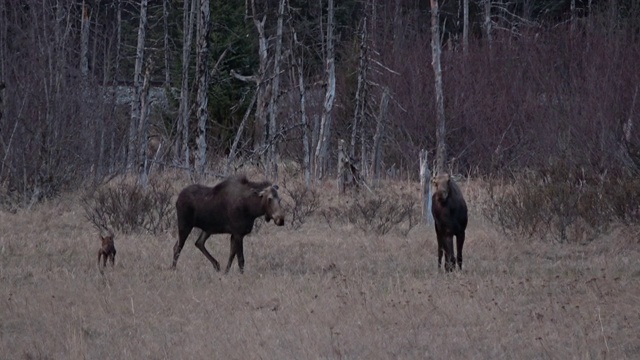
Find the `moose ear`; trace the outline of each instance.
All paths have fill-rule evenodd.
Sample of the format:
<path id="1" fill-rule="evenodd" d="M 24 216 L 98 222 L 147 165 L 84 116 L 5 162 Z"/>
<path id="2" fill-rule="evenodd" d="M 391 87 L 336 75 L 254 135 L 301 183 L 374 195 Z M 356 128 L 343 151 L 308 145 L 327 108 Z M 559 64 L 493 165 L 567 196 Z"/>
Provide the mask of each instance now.
<path id="1" fill-rule="evenodd" d="M 272 185 L 272 188 L 276 190 L 279 190 L 279 186 L 277 184 L 273 184 L 275 185 Z"/>

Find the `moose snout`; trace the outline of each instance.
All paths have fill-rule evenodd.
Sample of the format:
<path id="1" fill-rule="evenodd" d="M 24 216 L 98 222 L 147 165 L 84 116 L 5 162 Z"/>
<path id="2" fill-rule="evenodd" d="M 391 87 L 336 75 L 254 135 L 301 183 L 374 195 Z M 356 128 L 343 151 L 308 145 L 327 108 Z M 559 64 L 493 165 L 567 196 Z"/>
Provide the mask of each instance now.
<path id="1" fill-rule="evenodd" d="M 275 216 L 273 220 L 274 220 L 274 223 L 278 226 L 283 226 L 285 221 L 284 220 L 284 216 Z"/>

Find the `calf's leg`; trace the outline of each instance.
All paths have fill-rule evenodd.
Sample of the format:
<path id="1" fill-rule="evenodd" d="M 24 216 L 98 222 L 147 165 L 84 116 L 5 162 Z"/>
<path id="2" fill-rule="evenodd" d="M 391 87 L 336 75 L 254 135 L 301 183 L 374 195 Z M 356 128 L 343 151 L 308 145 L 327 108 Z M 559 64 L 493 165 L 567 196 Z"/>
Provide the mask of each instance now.
<path id="1" fill-rule="evenodd" d="M 220 266 L 218 262 L 207 250 L 205 246 L 205 243 L 211 234 L 203 231 L 200 235 L 198 239 L 195 244 L 198 249 L 203 253 L 212 264 L 216 270 L 216 271 L 220 271 Z"/>

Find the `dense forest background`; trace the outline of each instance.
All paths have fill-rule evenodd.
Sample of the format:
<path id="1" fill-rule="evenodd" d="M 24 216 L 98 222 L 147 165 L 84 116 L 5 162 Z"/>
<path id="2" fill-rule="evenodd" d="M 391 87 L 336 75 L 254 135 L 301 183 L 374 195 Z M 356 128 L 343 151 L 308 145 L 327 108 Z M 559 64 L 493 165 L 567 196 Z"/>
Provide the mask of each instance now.
<path id="1" fill-rule="evenodd" d="M 18 1 L 2 0 L 0 10 L 0 190 L 29 201 L 48 197 L 90 181 L 128 172 L 148 174 L 152 169 L 179 168 L 222 175 L 247 163 L 262 165 L 269 177 L 277 177 L 277 165 L 293 164 L 313 179 L 336 173 L 339 140 L 343 140 L 352 159 L 364 176 L 418 178 L 418 153 L 425 148 L 433 159 L 436 147 L 436 113 L 429 2 L 412 0 L 348 0 L 340 1 L 212 0 L 83 0 Z M 640 2 L 616 0 L 468 0 L 468 24 L 465 32 L 464 0 L 440 1 L 440 24 L 448 170 L 461 175 L 509 177 L 527 171 L 546 174 L 562 166 L 566 176 L 582 181 L 605 176 L 633 177 L 640 171 L 640 141 L 638 91 L 640 87 Z"/>

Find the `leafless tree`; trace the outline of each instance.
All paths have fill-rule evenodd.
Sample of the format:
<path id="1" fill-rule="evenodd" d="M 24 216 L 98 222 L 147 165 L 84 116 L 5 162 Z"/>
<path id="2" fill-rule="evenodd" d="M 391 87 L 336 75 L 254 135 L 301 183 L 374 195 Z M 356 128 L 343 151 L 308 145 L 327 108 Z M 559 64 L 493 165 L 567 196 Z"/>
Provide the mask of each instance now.
<path id="1" fill-rule="evenodd" d="M 278 10 L 278 14 L 276 36 L 276 44 L 274 56 L 274 61 L 273 74 L 271 82 L 271 96 L 268 109 L 269 115 L 268 138 L 267 167 L 268 177 L 274 181 L 278 180 L 278 166 L 277 162 L 278 152 L 278 146 L 276 137 L 277 125 L 278 101 L 279 95 L 280 71 L 282 60 L 282 48 L 283 26 L 284 11 L 285 5 L 285 0 L 280 0 Z"/>
<path id="2" fill-rule="evenodd" d="M 140 139 L 140 143 L 138 153 L 138 158 L 142 163 L 140 169 L 140 173 L 139 180 L 142 186 L 146 187 L 148 183 L 148 179 L 150 168 L 150 164 L 148 156 L 149 121 L 149 114 L 150 108 L 149 97 L 150 75 L 152 68 L 152 62 L 148 59 L 143 82 L 143 83 L 140 95 L 140 118 L 137 132 Z"/>
<path id="3" fill-rule="evenodd" d="M 89 71 L 89 61 L 88 57 L 89 47 L 90 21 L 90 12 L 89 5 L 83 0 L 82 5 L 81 33 L 80 40 L 81 49 L 80 54 L 80 66 L 81 72 L 86 81 Z"/>
<path id="4" fill-rule="evenodd" d="M 181 87 L 178 114 L 177 131 L 174 149 L 174 160 L 179 163 L 182 156 L 184 166 L 189 166 L 189 161 L 190 157 L 189 150 L 189 135 L 190 103 L 189 68 L 191 53 L 191 48 L 196 8 L 196 0 L 184 0 L 183 5 L 183 35 Z"/>
<path id="5" fill-rule="evenodd" d="M 147 23 L 147 12 L 148 0 L 140 0 L 140 19 L 139 21 L 134 74 L 134 96 L 131 105 L 131 118 L 129 130 L 128 155 L 127 158 L 127 170 L 132 171 L 137 163 L 138 145 L 138 135 L 137 131 L 139 126 L 141 114 L 141 103 L 142 79 L 142 70 L 144 59 L 145 39 L 145 35 Z"/>
<path id="6" fill-rule="evenodd" d="M 198 18 L 198 47 L 197 51 L 198 55 L 197 63 L 196 76 L 198 83 L 197 100 L 196 98 L 198 124 L 197 125 L 197 136 L 196 141 L 197 147 L 196 162 L 195 167 L 198 172 L 203 173 L 206 161 L 206 153 L 207 149 L 206 136 L 206 129 L 209 118 L 208 111 L 208 98 L 209 76 L 208 60 L 209 52 L 210 14 L 209 0 L 200 0 L 200 6 Z"/>
<path id="7" fill-rule="evenodd" d="M 483 0 L 484 12 L 484 21 L 483 25 L 484 33 L 486 37 L 487 44 L 491 47 L 492 41 L 492 26 L 491 11 L 492 5 L 491 0 Z"/>
<path id="8" fill-rule="evenodd" d="M 326 90 L 317 144 L 315 154 L 315 176 L 317 180 L 322 180 L 327 166 L 328 151 L 331 131 L 332 116 L 332 112 L 335 99 L 336 84 L 335 63 L 334 36 L 334 4 L 333 0 L 328 0 L 327 28 L 326 43 L 326 53 L 325 70 Z"/>
<path id="9" fill-rule="evenodd" d="M 267 114 L 265 111 L 268 105 L 267 101 L 270 91 L 267 77 L 268 57 L 268 40 L 265 34 L 265 30 L 266 14 L 259 20 L 256 13 L 255 0 L 251 1 L 254 25 L 258 33 L 259 57 L 259 65 L 258 74 L 252 78 L 255 83 L 256 81 L 257 101 L 255 117 L 254 136 L 254 150 L 262 150 L 266 144 L 266 137 Z"/>
<path id="10" fill-rule="evenodd" d="M 168 91 L 171 84 L 171 77 L 170 54 L 171 54 L 170 47 L 169 21 L 169 12 L 170 0 L 163 0 L 163 34 L 164 56 L 164 71 L 165 77 L 164 82 L 165 82 L 164 86 Z"/>
<path id="11" fill-rule="evenodd" d="M 295 55 L 294 46 L 292 46 L 291 56 L 296 71 L 294 72 L 297 77 L 297 84 L 300 96 L 300 121 L 303 133 L 302 136 L 303 158 L 303 170 L 305 178 L 305 182 L 306 186 L 310 186 L 311 178 L 311 158 L 310 129 L 307 114 L 305 85 L 304 76 L 304 64 L 302 51 L 298 56 Z M 293 26 L 291 26 L 294 44 L 299 45 L 297 34 Z"/>
<path id="12" fill-rule="evenodd" d="M 468 54 L 469 42 L 469 0 L 463 0 L 463 53 L 465 56 Z"/>
<path id="13" fill-rule="evenodd" d="M 369 69 L 368 53 L 369 47 L 368 43 L 367 22 L 367 16 L 365 15 L 360 26 L 360 34 L 359 38 L 360 42 L 357 84 L 355 99 L 355 105 L 349 153 L 351 157 L 355 157 L 355 150 L 359 128 L 364 129 L 364 123 L 367 94 L 367 76 Z M 360 135 L 364 137 L 364 133 Z"/>
<path id="14" fill-rule="evenodd" d="M 443 85 L 441 65 L 441 41 L 439 27 L 439 8 L 437 0 L 430 0 L 431 10 L 431 37 L 432 59 L 432 64 L 434 75 L 436 102 L 436 114 L 437 118 L 436 133 L 437 150 L 436 157 L 436 173 L 441 173 L 444 171 L 447 158 L 446 149 L 446 138 L 445 115 L 444 102 Z"/>

